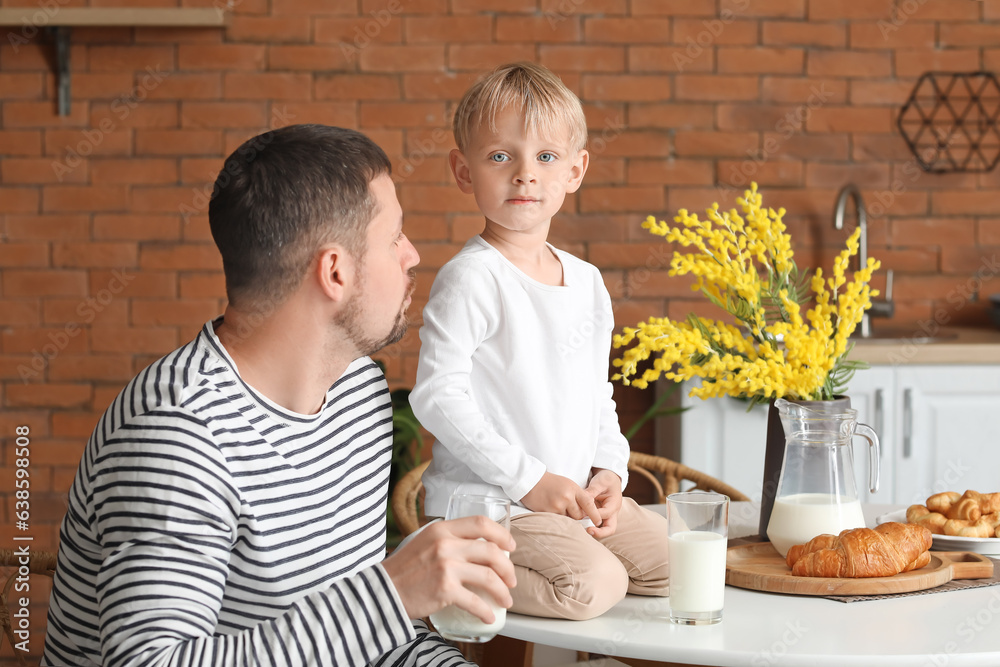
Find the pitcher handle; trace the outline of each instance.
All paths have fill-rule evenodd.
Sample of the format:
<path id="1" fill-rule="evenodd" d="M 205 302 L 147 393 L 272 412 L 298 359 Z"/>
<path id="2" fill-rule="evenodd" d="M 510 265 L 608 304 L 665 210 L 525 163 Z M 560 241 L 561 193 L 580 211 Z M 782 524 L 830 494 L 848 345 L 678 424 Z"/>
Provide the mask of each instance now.
<path id="1" fill-rule="evenodd" d="M 874 430 L 870 427 L 860 423 L 856 425 L 855 434 L 867 439 L 870 445 L 869 450 L 870 459 L 869 466 L 869 487 L 871 493 L 875 493 L 879 490 L 880 478 L 880 445 L 878 437 Z"/>

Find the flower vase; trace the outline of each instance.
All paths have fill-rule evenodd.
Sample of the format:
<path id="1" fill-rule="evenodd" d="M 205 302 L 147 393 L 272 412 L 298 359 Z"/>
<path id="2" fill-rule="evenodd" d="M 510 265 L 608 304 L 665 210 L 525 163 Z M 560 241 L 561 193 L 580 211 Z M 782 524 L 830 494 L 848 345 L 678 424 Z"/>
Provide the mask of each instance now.
<path id="1" fill-rule="evenodd" d="M 785 452 L 786 436 L 779 412 L 771 399 L 769 406 L 767 425 L 765 457 L 760 511 L 759 534 L 762 540 L 767 540 L 767 530 L 779 484 L 780 476 Z M 850 397 L 839 396 L 830 401 L 790 401 L 821 412 L 834 414 L 841 413 L 851 408 Z"/>

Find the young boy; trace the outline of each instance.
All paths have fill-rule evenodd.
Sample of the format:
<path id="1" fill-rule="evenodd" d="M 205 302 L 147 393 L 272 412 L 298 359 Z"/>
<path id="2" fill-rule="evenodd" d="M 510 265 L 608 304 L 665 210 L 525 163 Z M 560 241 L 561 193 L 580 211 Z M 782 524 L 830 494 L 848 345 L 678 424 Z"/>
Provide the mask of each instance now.
<path id="1" fill-rule="evenodd" d="M 456 112 L 453 128 L 458 148 L 450 153 L 450 165 L 460 190 L 474 195 L 486 227 L 438 272 L 424 314 L 417 382 L 409 400 L 418 418 L 435 437 L 432 464 L 424 476 L 427 515 L 444 516 L 449 496 L 456 491 L 507 496 L 516 504 L 510 530 L 518 545 L 511 555 L 517 578 L 511 611 L 541 616 L 584 620 L 604 613 L 627 593 L 666 596 L 668 579 L 666 520 L 621 495 L 627 479 L 628 445 L 619 428 L 607 371 L 613 323 L 611 302 L 600 272 L 593 266 L 546 243 L 551 221 L 568 194 L 577 191 L 587 170 L 586 121 L 579 101 L 552 72 L 528 62 L 501 67 L 467 91 Z"/>

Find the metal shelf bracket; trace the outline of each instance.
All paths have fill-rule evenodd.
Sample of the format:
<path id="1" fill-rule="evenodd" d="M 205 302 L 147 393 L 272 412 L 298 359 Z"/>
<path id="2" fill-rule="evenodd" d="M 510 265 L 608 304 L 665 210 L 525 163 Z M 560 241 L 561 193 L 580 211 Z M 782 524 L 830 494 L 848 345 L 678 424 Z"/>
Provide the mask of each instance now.
<path id="1" fill-rule="evenodd" d="M 44 25 L 44 31 L 53 37 L 56 48 L 56 67 L 58 102 L 58 115 L 67 117 L 71 112 L 71 91 L 70 56 L 71 30 L 73 26 L 102 27 L 169 27 L 202 28 L 224 27 L 228 25 L 232 10 L 238 2 L 226 0 L 226 4 L 203 8 L 175 7 L 155 8 L 99 7 L 59 7 L 57 12 L 49 14 L 46 9 L 44 23 L 39 25 L 38 7 L 0 7 L 0 26 L 16 26 L 21 29 L 21 34 L 10 32 L 8 36 L 12 43 L 25 43 Z"/>
<path id="2" fill-rule="evenodd" d="M 57 80 L 58 106 L 58 115 L 63 116 L 69 116 L 71 111 L 71 85 L 70 62 L 70 39 L 72 27 L 67 26 L 56 26 L 49 29 L 54 35 L 56 46 Z"/>

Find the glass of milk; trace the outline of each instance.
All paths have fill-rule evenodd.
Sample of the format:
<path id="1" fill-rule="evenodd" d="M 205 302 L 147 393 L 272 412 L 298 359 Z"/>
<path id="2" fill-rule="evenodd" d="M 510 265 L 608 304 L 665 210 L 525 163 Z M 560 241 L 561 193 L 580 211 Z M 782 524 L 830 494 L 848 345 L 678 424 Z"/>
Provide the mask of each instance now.
<path id="1" fill-rule="evenodd" d="M 729 497 L 718 493 L 695 491 L 671 494 L 667 498 L 669 556 L 669 595 L 670 621 L 684 625 L 699 625 L 719 623 L 722 619 L 724 596 L 728 531 Z"/>
<path id="2" fill-rule="evenodd" d="M 499 606 L 487 591 L 475 591 L 484 602 L 488 604 L 494 613 L 495 619 L 493 623 L 486 623 L 468 612 L 454 605 L 450 605 L 437 612 L 430 615 L 430 620 L 440 635 L 449 640 L 471 643 L 480 643 L 489 641 L 503 628 L 506 618 L 506 608 Z M 471 516 L 484 515 L 496 521 L 509 531 L 510 525 L 510 502 L 507 498 L 470 494 L 455 493 L 450 497 L 446 515 L 448 520 Z"/>

